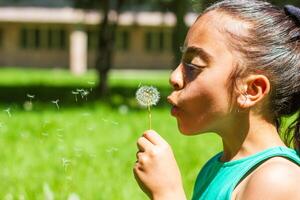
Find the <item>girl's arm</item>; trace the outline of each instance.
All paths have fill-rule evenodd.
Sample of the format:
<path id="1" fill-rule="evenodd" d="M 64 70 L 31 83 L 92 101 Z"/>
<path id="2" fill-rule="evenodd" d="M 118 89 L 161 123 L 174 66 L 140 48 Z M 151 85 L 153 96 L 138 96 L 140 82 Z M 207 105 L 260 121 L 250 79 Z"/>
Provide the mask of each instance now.
<path id="1" fill-rule="evenodd" d="M 139 150 L 137 154 L 137 160 L 134 167 L 134 174 L 137 181 L 142 190 L 152 199 L 157 200 L 185 200 L 186 198 L 182 184 L 180 172 L 175 159 L 171 148 L 167 142 L 158 134 L 154 131 L 146 131 L 143 136 L 138 139 L 137 144 Z"/>

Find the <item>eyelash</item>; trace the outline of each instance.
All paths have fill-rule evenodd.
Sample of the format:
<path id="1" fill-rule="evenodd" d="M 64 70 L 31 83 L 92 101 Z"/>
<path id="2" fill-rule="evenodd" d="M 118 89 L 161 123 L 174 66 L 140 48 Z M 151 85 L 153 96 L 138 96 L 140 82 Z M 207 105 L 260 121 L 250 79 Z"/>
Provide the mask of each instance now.
<path id="1" fill-rule="evenodd" d="M 197 74 L 201 72 L 204 67 L 202 66 L 198 66 L 190 63 L 182 62 L 182 65 L 183 63 L 185 73 L 188 79 L 190 80 L 194 79 Z"/>
<path id="2" fill-rule="evenodd" d="M 202 71 L 204 67 L 202 66 L 195 65 L 190 63 L 182 62 L 186 70 L 187 69 L 190 71 Z"/>

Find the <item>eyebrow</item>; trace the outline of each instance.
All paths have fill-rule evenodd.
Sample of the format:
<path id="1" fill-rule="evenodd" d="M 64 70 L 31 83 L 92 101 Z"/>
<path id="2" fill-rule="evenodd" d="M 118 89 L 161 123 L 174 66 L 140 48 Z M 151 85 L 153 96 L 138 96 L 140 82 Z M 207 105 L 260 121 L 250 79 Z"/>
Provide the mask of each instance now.
<path id="1" fill-rule="evenodd" d="M 212 60 L 212 56 L 203 49 L 199 47 L 194 46 L 190 46 L 188 47 L 184 46 L 180 48 L 182 49 L 181 50 L 183 54 L 196 54 L 200 56 L 200 57 L 204 59 L 205 62 L 210 62 Z"/>

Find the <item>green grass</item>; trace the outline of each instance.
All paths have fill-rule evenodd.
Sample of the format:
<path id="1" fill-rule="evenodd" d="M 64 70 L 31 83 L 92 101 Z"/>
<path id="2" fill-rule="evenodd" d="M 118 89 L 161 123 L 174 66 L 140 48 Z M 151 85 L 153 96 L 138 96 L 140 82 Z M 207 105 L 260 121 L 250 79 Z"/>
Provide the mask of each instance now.
<path id="1" fill-rule="evenodd" d="M 55 199 L 66 199 L 72 193 L 76 193 L 82 199 L 102 199 L 106 200 L 127 199 L 133 200 L 148 199 L 141 191 L 135 181 L 132 172 L 132 168 L 135 162 L 136 140 L 148 126 L 146 110 L 138 108 L 134 100 L 134 90 L 140 84 L 152 84 L 164 90 L 163 99 L 168 94 L 168 78 L 169 72 L 147 72 L 138 74 L 119 72 L 112 72 L 110 80 L 113 90 L 112 97 L 101 100 L 80 99 L 75 103 L 73 96 L 56 93 L 60 87 L 65 87 L 68 94 L 72 91 L 67 91 L 69 86 L 90 88 L 89 82 L 97 82 L 95 72 L 91 71 L 82 77 L 76 77 L 63 70 L 44 70 L 7 68 L 0 70 L 0 87 L 11 93 L 2 94 L 0 101 L 0 144 L 2 148 L 0 152 L 0 200 L 10 196 L 17 200 L 22 196 L 26 199 L 45 199 L 45 188 L 51 190 L 54 195 Z M 186 193 L 190 199 L 194 181 L 199 170 L 206 160 L 220 150 L 220 141 L 216 136 L 210 134 L 194 137 L 185 137 L 178 132 L 176 122 L 169 114 L 169 107 L 162 103 L 153 108 L 153 128 L 159 132 L 172 146 L 179 165 L 181 169 Z M 25 110 L 23 102 L 28 101 L 25 89 L 36 95 L 32 101 L 34 108 Z M 55 99 L 56 95 L 60 97 L 60 110 L 50 101 Z M 9 106 L 11 116 L 5 111 Z M 15 94 L 14 90 L 18 91 L 21 95 Z M 64 102 L 64 97 L 70 100 Z M 128 87 L 129 94 L 125 93 Z M 6 99 L 7 94 L 12 95 Z"/>

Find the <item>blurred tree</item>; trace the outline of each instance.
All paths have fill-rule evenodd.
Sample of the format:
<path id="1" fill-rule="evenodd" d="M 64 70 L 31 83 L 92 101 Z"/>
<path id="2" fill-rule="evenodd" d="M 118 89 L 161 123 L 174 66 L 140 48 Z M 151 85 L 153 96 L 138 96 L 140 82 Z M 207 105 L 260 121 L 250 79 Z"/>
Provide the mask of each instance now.
<path id="1" fill-rule="evenodd" d="M 181 53 L 180 49 L 183 45 L 188 28 L 185 22 L 185 16 L 190 9 L 191 5 L 191 1 L 173 0 L 157 0 L 157 4 L 161 5 L 162 11 L 171 11 L 176 17 L 176 23 L 174 27 L 173 26 L 172 37 L 172 50 L 174 57 L 174 69 L 181 61 Z"/>
<path id="2" fill-rule="evenodd" d="M 286 1 L 278 0 L 269 0 L 269 2 L 282 7 L 283 6 L 289 4 L 294 5 L 300 7 L 300 0 L 284 0 Z M 204 9 L 212 4 L 216 2 L 218 2 L 218 0 L 198 0 L 198 2 L 201 2 L 201 7 Z"/>
<path id="3" fill-rule="evenodd" d="M 174 26 L 172 34 L 172 50 L 174 57 L 174 67 L 177 66 L 181 59 L 181 53 L 179 49 L 183 44 L 188 27 L 187 27 L 184 19 L 187 12 L 190 11 L 193 6 L 198 10 L 202 10 L 214 3 L 218 0 L 190 0 L 186 1 L 182 0 L 72 0 L 75 7 L 85 9 L 96 9 L 102 13 L 103 19 L 99 25 L 98 42 L 97 55 L 95 67 L 98 73 L 99 81 L 98 89 L 100 95 L 106 94 L 108 90 L 107 80 L 109 71 L 113 65 L 112 60 L 114 49 L 115 33 L 118 25 L 117 21 L 119 14 L 123 9 L 136 11 L 145 10 L 158 10 L 162 12 L 171 12 L 175 14 L 177 23 Z M 270 2 L 280 6 L 287 4 L 292 4 L 300 7 L 300 0 L 289 0 L 285 1 L 277 0 L 270 0 Z M 111 10 L 115 10 L 115 20 L 109 20 L 109 13 Z"/>
<path id="4" fill-rule="evenodd" d="M 121 10 L 124 4 L 125 0 L 74 0 L 74 7 L 85 9 L 93 9 L 93 10 L 97 9 L 102 15 L 102 20 L 100 24 L 99 22 L 98 40 L 96 58 L 96 62 L 95 67 L 97 71 L 99 79 L 99 83 L 97 87 L 98 93 L 101 96 L 107 94 L 108 90 L 108 74 L 113 65 L 112 60 L 114 51 L 114 47 L 115 35 L 118 23 L 118 17 Z M 113 11 L 113 17 L 110 17 L 110 11 Z"/>

